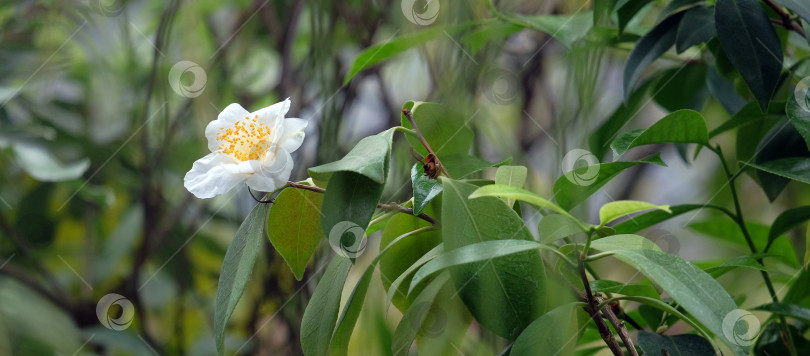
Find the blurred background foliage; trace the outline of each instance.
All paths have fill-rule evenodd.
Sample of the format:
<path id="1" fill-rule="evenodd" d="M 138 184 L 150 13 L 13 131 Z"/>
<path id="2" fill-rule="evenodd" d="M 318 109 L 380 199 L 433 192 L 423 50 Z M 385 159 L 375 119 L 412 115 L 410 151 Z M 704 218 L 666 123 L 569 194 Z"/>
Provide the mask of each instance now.
<path id="1" fill-rule="evenodd" d="M 291 96 L 293 105 L 288 116 L 308 118 L 307 140 L 295 156 L 293 179 L 306 179 L 306 168 L 341 157 L 361 138 L 399 124 L 399 108 L 408 100 L 438 101 L 460 112 L 476 132 L 475 153 L 493 162 L 509 158 L 530 168 L 528 188 L 551 197 L 551 185 L 561 174 L 561 158 L 572 148 L 587 147 L 589 134 L 622 103 L 621 72 L 632 44 L 615 42 L 590 32 L 588 41 L 576 41 L 592 27 L 591 0 L 509 0 L 496 2 L 501 12 L 534 15 L 574 15 L 552 34 L 502 24 L 479 30 L 453 31 L 362 72 L 344 85 L 344 79 L 359 51 L 426 28 L 408 21 L 398 1 L 372 0 L 312 1 L 256 0 L 142 0 L 40 1 L 20 0 L 0 3 L 0 332 L 0 354 L 110 354 L 115 355 L 216 354 L 212 326 L 214 297 L 223 255 L 240 222 L 255 203 L 244 188 L 210 200 L 197 200 L 183 188 L 182 179 L 194 160 L 207 153 L 203 129 L 228 103 L 237 102 L 252 111 Z M 225 348 L 240 354 L 300 354 L 300 319 L 320 268 L 312 268 L 297 282 L 278 254 L 266 243 L 248 288 L 231 320 Z M 642 164 L 614 181 L 577 213 L 594 218 L 594 207 L 611 200 L 636 199 L 661 204 L 714 202 L 726 206 L 730 197 L 719 193 L 725 180 L 712 157 L 683 161 L 673 147 L 650 147 L 633 152 L 635 158 L 663 149 L 668 168 Z M 351 349 L 385 355 L 399 314 L 381 315 L 384 292 L 375 278 L 367 300 L 380 306 L 363 309 Z M 772 204 L 751 178 L 741 180 L 745 214 L 752 221 L 770 221 L 784 208 L 810 203 L 808 188 L 794 183 Z M 686 225 L 705 219 L 686 215 L 665 225 L 681 240 L 679 254 L 693 260 L 715 261 L 734 254 L 721 244 L 699 239 Z M 395 140 L 392 174 L 382 201 L 406 200 L 410 193 L 409 170 L 413 162 L 404 140 Z M 485 1 L 442 1 L 437 23 L 452 24 L 495 17 Z M 458 351 L 466 355 L 492 355 L 507 343 L 474 325 Z M 97 302 L 108 293 L 119 293 L 135 307 L 132 324 L 120 331 L 105 327 L 103 319 L 117 319 L 126 308 L 118 305 L 97 316 Z M 635 38 L 649 30 L 666 3 L 655 1 L 627 24 L 626 35 Z M 665 99 L 644 105 L 630 128 L 646 127 L 665 114 Z M 697 104 L 712 128 L 730 117 L 716 99 Z M 653 65 L 659 70 L 680 66 L 685 60 L 700 64 L 704 58 L 668 55 Z M 750 289 L 744 274 L 730 273 L 721 280 L 731 293 Z M 195 63 L 204 73 L 186 71 L 174 78 L 170 70 L 182 60 Z M 331 252 L 323 243 L 314 263 L 319 267 Z M 756 289 L 747 298 L 766 300 L 765 290 Z M 719 136 L 722 146 L 734 148 L 733 137 Z M 372 239 L 369 250 L 378 249 L 379 239 Z M 803 236 L 790 236 L 796 244 Z"/>

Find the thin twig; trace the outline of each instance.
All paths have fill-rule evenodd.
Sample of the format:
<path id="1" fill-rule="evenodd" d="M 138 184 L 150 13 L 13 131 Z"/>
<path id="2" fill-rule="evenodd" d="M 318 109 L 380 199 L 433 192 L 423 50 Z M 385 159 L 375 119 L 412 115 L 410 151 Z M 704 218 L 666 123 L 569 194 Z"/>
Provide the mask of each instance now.
<path id="1" fill-rule="evenodd" d="M 615 339 L 612 333 L 599 312 L 598 306 L 599 304 L 593 294 L 585 271 L 584 263 L 580 259 L 579 266 L 579 271 L 585 290 L 585 298 L 588 304 L 586 310 L 594 321 L 603 340 L 615 356 L 622 356 L 624 355 L 618 343 Z"/>
<path id="2" fill-rule="evenodd" d="M 779 15 L 781 19 L 781 23 L 771 19 L 771 21 L 777 24 L 780 24 L 789 30 L 795 31 L 804 37 L 805 36 L 805 32 L 802 26 L 796 22 L 792 21 L 790 14 L 785 11 L 782 7 L 777 4 L 772 0 L 762 0 L 770 7 Z"/>
<path id="3" fill-rule="evenodd" d="M 402 109 L 402 114 L 408 119 L 420 140 L 425 147 L 428 152 L 434 156 L 438 165 L 442 171 L 448 178 L 452 178 L 449 173 L 444 167 L 440 159 L 433 150 L 422 134 L 420 130 L 416 124 L 413 118 L 411 110 L 406 109 Z"/>
<path id="4" fill-rule="evenodd" d="M 607 307 L 603 307 L 602 312 L 617 332 L 620 338 L 631 356 L 639 356 L 637 351 L 625 325 L 623 321 L 618 318 L 614 313 L 610 305 L 605 306 Z M 595 296 L 596 301 L 601 304 L 604 300 L 600 296 Z"/>
<path id="5" fill-rule="evenodd" d="M 434 225 L 438 225 L 438 221 L 434 218 L 424 213 L 416 214 L 414 213 L 413 209 L 405 207 L 399 204 L 393 203 L 386 204 L 378 203 L 377 207 L 383 210 L 388 211 L 396 211 L 412 215 L 428 222 Z M 326 189 L 312 185 L 301 184 L 289 181 L 286 184 L 290 187 L 307 190 L 319 193 L 325 193 Z"/>

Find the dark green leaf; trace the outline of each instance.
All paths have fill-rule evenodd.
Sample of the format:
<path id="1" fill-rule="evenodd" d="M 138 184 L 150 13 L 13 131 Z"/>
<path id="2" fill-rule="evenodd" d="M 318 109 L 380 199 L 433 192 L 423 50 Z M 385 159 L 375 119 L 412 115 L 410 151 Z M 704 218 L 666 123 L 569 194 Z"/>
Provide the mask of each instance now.
<path id="1" fill-rule="evenodd" d="M 699 268 L 677 256 L 671 255 L 660 251 L 655 244 L 640 236 L 634 235 L 616 235 L 592 241 L 591 248 L 596 250 L 613 252 L 616 258 L 632 266 L 662 288 L 666 292 L 697 320 L 718 337 L 722 339 L 738 355 L 748 355 L 748 348 L 738 345 L 724 335 L 723 326 L 723 320 L 731 312 L 739 308 L 721 285 L 714 279 Z"/>
<path id="2" fill-rule="evenodd" d="M 732 129 L 743 126 L 748 125 L 761 120 L 776 120 L 784 117 L 785 113 L 784 108 L 786 103 L 776 102 L 771 102 L 768 111 L 764 114 L 760 109 L 758 103 L 754 102 L 750 102 L 739 109 L 739 111 L 718 127 L 710 131 L 709 136 L 710 138 Z"/>
<path id="3" fill-rule="evenodd" d="M 707 69 L 705 65 L 697 63 L 689 63 L 665 72 L 653 90 L 653 100 L 668 111 L 673 112 L 682 109 L 689 109 L 701 111 L 709 95 L 705 80 Z"/>
<path id="4" fill-rule="evenodd" d="M 650 0 L 633 0 L 629 1 L 625 0 L 621 0 L 616 3 L 615 10 L 618 20 L 618 27 L 620 35 L 624 30 L 626 26 L 639 11 L 646 6 L 652 1 Z"/>
<path id="5" fill-rule="evenodd" d="M 632 131 L 617 138 L 611 146 L 614 152 L 614 157 L 617 158 L 621 156 L 628 150 L 634 147 L 650 144 L 681 142 L 679 143 L 696 143 L 706 145 L 708 144 L 708 134 L 705 122 L 703 116 L 698 112 L 691 110 L 678 110 L 666 116 L 658 121 L 650 127 L 642 132 Z"/>
<path id="6" fill-rule="evenodd" d="M 554 185 L 554 195 L 558 205 L 564 209 L 569 210 L 589 197 L 617 175 L 627 168 L 640 164 L 650 163 L 662 166 L 667 166 L 660 158 L 660 154 L 655 154 L 638 161 L 621 161 L 617 162 L 603 163 L 593 166 L 577 168 L 558 178 Z M 598 167 L 595 179 L 579 179 L 582 178 L 591 178 L 589 173 L 595 170 L 591 167 Z M 576 182 L 583 182 L 591 184 L 581 185 Z"/>
<path id="7" fill-rule="evenodd" d="M 719 41 L 728 57 L 738 70 L 758 101 L 761 109 L 765 111 L 778 83 L 778 79 L 782 69 L 783 52 L 780 41 L 768 17 L 757 0 L 718 0 L 716 4 L 715 15 L 716 28 Z"/>
<path id="8" fill-rule="evenodd" d="M 758 164 L 750 163 L 743 163 L 747 165 L 772 174 L 809 184 L 810 184 L 810 157 L 789 157 Z"/>
<path id="9" fill-rule="evenodd" d="M 741 97 L 735 90 L 733 81 L 722 76 L 718 71 L 717 67 L 714 66 L 709 69 L 707 77 L 707 86 L 710 92 L 731 115 L 735 114 L 746 104 L 746 100 Z"/>
<path id="10" fill-rule="evenodd" d="M 760 334 L 756 341 L 754 348 L 754 355 L 787 355 L 791 353 L 787 348 L 784 341 L 782 328 L 780 323 L 770 323 L 765 325 L 764 329 Z M 788 324 L 787 326 L 790 331 L 798 355 L 810 355 L 810 341 L 803 336 L 803 332 L 799 331 L 794 325 Z"/>
<path id="11" fill-rule="evenodd" d="M 759 310 L 771 312 L 771 313 L 790 317 L 797 319 L 805 323 L 810 323 L 810 309 L 804 308 L 794 304 L 782 303 L 768 303 L 754 308 L 754 310 Z"/>
<path id="12" fill-rule="evenodd" d="M 269 204 L 258 204 L 252 210 L 238 229 L 225 255 L 218 282 L 214 324 L 217 348 L 220 355 L 224 355 L 224 335 L 228 320 L 237 304 L 249 280 L 261 241 L 264 239 L 265 221 L 268 215 Z"/>
<path id="13" fill-rule="evenodd" d="M 810 218 L 810 206 L 803 206 L 789 209 L 781 213 L 774 221 L 770 228 L 768 236 L 768 242 L 764 251 L 767 252 L 771 244 L 779 237 Z"/>
<path id="14" fill-rule="evenodd" d="M 590 286 L 593 292 L 613 293 L 625 295 L 630 295 L 641 296 L 656 299 L 660 298 L 659 294 L 654 287 L 649 285 L 633 283 L 626 284 L 608 280 L 596 280 L 590 282 Z"/>
<path id="15" fill-rule="evenodd" d="M 577 317 L 576 313 L 579 308 L 578 303 L 570 303 L 555 308 L 534 321 L 520 334 L 513 344 L 510 354 L 514 356 L 531 355 L 537 355 L 539 350 L 551 350 L 560 355 L 568 355 L 572 354 L 577 343 L 577 335 L 579 331 Z"/>
<path id="16" fill-rule="evenodd" d="M 339 255 L 335 255 L 327 267 L 306 307 L 301 323 L 301 345 L 305 355 L 326 355 L 328 350 L 339 311 L 341 297 L 345 281 L 352 264 L 350 260 Z"/>
<path id="17" fill-rule="evenodd" d="M 759 143 L 756 147 L 756 151 L 751 153 L 754 164 L 764 164 L 769 162 L 787 158 L 802 157 L 810 157 L 810 153 L 804 140 L 795 128 L 789 124 L 787 119 L 783 119 L 774 125 L 774 127 L 764 135 Z M 753 170 L 758 183 L 763 189 L 770 200 L 774 201 L 790 181 L 789 178 L 762 170 Z M 749 158 L 742 163 L 749 163 L 752 159 Z"/>
<path id="18" fill-rule="evenodd" d="M 658 77 L 654 77 L 644 82 L 631 95 L 629 99 L 619 105 L 616 109 L 600 127 L 593 132 L 589 140 L 589 147 L 592 153 L 599 159 L 603 159 L 609 148 L 610 144 L 618 135 L 621 129 L 631 120 L 636 117 L 643 107 L 648 104 L 647 95 L 650 90 L 657 81 Z"/>
<path id="19" fill-rule="evenodd" d="M 753 254 L 751 255 L 744 255 L 733 258 L 717 266 L 705 269 L 706 272 L 711 274 L 715 278 L 716 278 L 736 268 L 740 267 L 751 268 L 761 270 L 766 270 L 764 266 L 757 261 L 757 260 L 769 255 L 767 254 Z"/>
<path id="20" fill-rule="evenodd" d="M 708 41 L 716 36 L 714 17 L 714 7 L 697 7 L 685 12 L 678 29 L 676 37 L 676 52 L 681 53 L 692 46 Z"/>
<path id="21" fill-rule="evenodd" d="M 808 148 L 810 151 L 810 97 L 808 89 L 798 90 L 797 87 L 797 92 L 788 99 L 785 110 L 788 118 L 790 122 L 799 133 L 803 137 Z"/>
<path id="22" fill-rule="evenodd" d="M 723 218 L 721 219 L 711 219 L 690 224 L 689 228 L 704 235 L 735 244 L 740 251 L 751 252 L 738 224 L 730 219 Z M 781 261 L 789 266 L 796 267 L 799 265 L 796 253 L 791 243 L 785 239 L 776 239 L 769 250 L 769 253 L 775 255 Z M 746 227 L 753 242 L 758 251 L 763 251 L 768 241 L 769 226 L 752 222 L 746 222 Z"/>
<path id="23" fill-rule="evenodd" d="M 333 173 L 329 182 L 329 186 L 324 194 L 322 206 L 321 225 L 324 233 L 327 237 L 332 248 L 345 257 L 353 257 L 360 252 L 359 248 L 364 245 L 362 241 L 365 233 L 355 233 L 359 230 L 364 232 L 368 225 L 381 197 L 384 186 L 362 175 L 352 172 L 341 172 Z"/>
<path id="24" fill-rule="evenodd" d="M 420 214 L 426 205 L 442 191 L 442 185 L 437 181 L 439 180 L 429 178 L 424 172 L 420 164 L 415 164 L 411 169 L 411 176 L 413 191 L 414 204 L 413 209 L 415 214 Z"/>
<path id="25" fill-rule="evenodd" d="M 323 234 L 321 227 L 321 206 L 323 199 L 323 194 L 302 189 L 286 188 L 275 198 L 274 207 L 269 214 L 267 228 L 269 240 L 290 267 L 297 280 L 301 280 L 309 261 L 322 238 Z"/>
<path id="26" fill-rule="evenodd" d="M 409 308 L 403 316 L 394 333 L 392 344 L 393 355 L 397 356 L 404 355 L 408 355 L 411 345 L 419 332 L 428 315 L 430 308 Z M 445 273 L 434 279 L 414 300 L 413 305 L 432 305 L 434 301 L 444 285 L 450 280 L 449 275 Z"/>
<path id="27" fill-rule="evenodd" d="M 507 257 L 483 263 L 468 264 L 451 269 L 460 296 L 478 322 L 500 336 L 513 339 L 528 325 L 546 310 L 546 278 L 544 265 L 537 251 L 528 251 Z M 468 200 L 467 198 L 476 190 L 476 186 L 449 179 L 441 179 L 444 186 L 442 202 L 442 234 L 446 251 L 450 251 L 468 245 L 485 241 L 515 239 L 532 241 L 533 239 L 520 217 L 502 202 L 493 197 L 484 197 Z"/>
<path id="28" fill-rule="evenodd" d="M 392 302 L 396 297 L 401 297 L 403 301 L 407 301 L 407 291 L 405 288 L 410 286 L 411 279 L 411 275 L 426 263 L 444 252 L 444 248 L 443 243 L 441 243 L 424 254 L 401 273 L 399 275 L 390 285 L 388 289 L 386 304 L 386 314 Z M 407 302 L 397 306 L 401 311 L 405 311 Z"/>
<path id="29" fill-rule="evenodd" d="M 664 9 L 660 12 L 657 18 L 656 22 L 660 22 L 674 14 L 685 11 L 701 4 L 700 0 L 673 0 L 666 5 Z"/>
<path id="30" fill-rule="evenodd" d="M 640 330 L 638 336 L 639 347 L 644 351 L 645 355 L 662 355 L 667 354 L 673 356 L 679 355 L 710 356 L 716 355 L 715 351 L 712 346 L 707 340 L 700 336 L 691 334 L 673 335 L 663 335 Z"/>
<path id="31" fill-rule="evenodd" d="M 624 70 L 623 79 L 625 103 L 627 102 L 634 87 L 646 67 L 668 50 L 675 44 L 677 29 L 683 15 L 679 13 L 666 19 L 655 27 L 643 37 L 638 42 L 630 54 Z"/>
<path id="32" fill-rule="evenodd" d="M 677 205 L 669 207 L 671 212 L 667 212 L 662 210 L 656 210 L 636 216 L 632 219 L 617 224 L 613 227 L 618 234 L 625 234 L 634 233 L 648 227 L 693 210 L 705 208 L 715 208 L 715 206 L 711 205 L 683 204 L 685 205 Z"/>
<path id="33" fill-rule="evenodd" d="M 514 15 L 528 26 L 526 28 L 531 28 L 548 34 L 570 49 L 574 42 L 584 36 L 592 28 L 592 15 L 590 11 L 584 11 L 569 15 L 538 15 L 532 16 Z"/>

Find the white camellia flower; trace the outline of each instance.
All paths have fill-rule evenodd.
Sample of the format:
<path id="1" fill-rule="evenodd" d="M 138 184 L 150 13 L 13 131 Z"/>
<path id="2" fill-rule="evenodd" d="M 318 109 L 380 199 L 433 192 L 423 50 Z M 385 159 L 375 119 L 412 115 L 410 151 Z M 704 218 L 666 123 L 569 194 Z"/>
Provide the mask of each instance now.
<path id="1" fill-rule="evenodd" d="M 208 124 L 205 131 L 211 153 L 193 163 L 192 169 L 184 176 L 184 187 L 198 198 L 209 198 L 225 193 L 242 182 L 246 182 L 249 187 L 259 191 L 274 191 L 286 184 L 291 174 L 293 163 L 290 153 L 298 149 L 303 142 L 307 120 L 284 117 L 290 106 L 289 98 L 284 101 L 251 113 L 238 104 L 232 103 L 220 113 L 217 119 Z"/>

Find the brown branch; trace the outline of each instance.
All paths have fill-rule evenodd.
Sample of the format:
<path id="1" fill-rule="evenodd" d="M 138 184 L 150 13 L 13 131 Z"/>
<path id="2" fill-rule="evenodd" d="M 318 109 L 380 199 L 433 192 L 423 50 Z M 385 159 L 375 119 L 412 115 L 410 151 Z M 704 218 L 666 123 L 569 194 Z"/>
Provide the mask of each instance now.
<path id="1" fill-rule="evenodd" d="M 437 226 L 438 221 L 434 218 L 424 213 L 416 214 L 414 213 L 413 209 L 405 207 L 399 204 L 393 203 L 386 204 L 378 203 L 377 207 L 383 210 L 388 211 L 396 211 L 415 216 L 432 224 Z M 287 186 L 295 188 L 307 190 L 319 193 L 325 193 L 326 189 L 316 186 L 297 183 L 288 180 Z"/>
<path id="2" fill-rule="evenodd" d="M 772 0 L 762 0 L 770 7 L 779 15 L 781 19 L 781 23 L 775 19 L 771 19 L 771 22 L 784 26 L 786 29 L 794 31 L 805 37 L 805 32 L 802 26 L 796 22 L 792 21 L 790 14 Z"/>
<path id="3" fill-rule="evenodd" d="M 617 332 L 620 338 L 631 356 L 639 356 L 637 351 L 625 325 L 624 322 L 617 317 L 609 305 L 607 307 L 603 307 L 602 312 Z M 595 296 L 596 302 L 600 304 L 604 301 L 601 297 Z"/>
<path id="4" fill-rule="evenodd" d="M 445 169 L 438 156 L 432 149 L 430 145 L 426 140 L 419 129 L 414 120 L 411 111 L 403 108 L 402 113 L 408 119 L 420 140 L 425 147 L 428 152 L 434 156 L 438 165 L 442 171 L 448 178 L 452 178 L 447 170 Z"/>
<path id="5" fill-rule="evenodd" d="M 579 266 L 579 271 L 585 290 L 585 298 L 588 305 L 585 309 L 589 314 L 595 323 L 600 334 L 603 340 L 615 356 L 623 356 L 624 354 L 615 338 L 599 312 L 598 307 L 599 303 L 594 296 L 590 287 L 583 263 L 580 259 Z"/>

